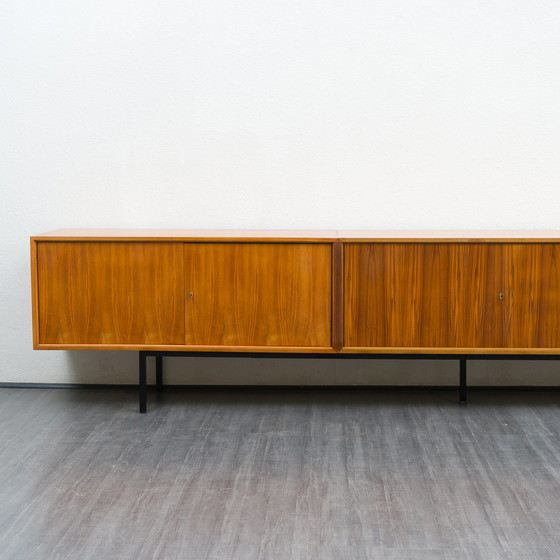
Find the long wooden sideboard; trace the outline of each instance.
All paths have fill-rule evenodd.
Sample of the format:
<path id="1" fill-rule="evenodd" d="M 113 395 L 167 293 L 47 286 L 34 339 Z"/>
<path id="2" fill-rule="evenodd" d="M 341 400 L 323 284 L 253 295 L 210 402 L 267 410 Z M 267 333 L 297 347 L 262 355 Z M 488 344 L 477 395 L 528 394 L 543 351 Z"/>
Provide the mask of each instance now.
<path id="1" fill-rule="evenodd" d="M 127 230 L 58 230 L 31 237 L 32 300 L 34 349 L 90 349 L 139 351 L 140 411 L 146 412 L 146 357 L 156 356 L 157 387 L 162 385 L 162 356 L 169 355 L 287 356 L 344 358 L 353 357 L 452 357 L 460 360 L 460 401 L 466 402 L 466 359 L 501 358 L 560 358 L 560 231 L 425 231 Z"/>

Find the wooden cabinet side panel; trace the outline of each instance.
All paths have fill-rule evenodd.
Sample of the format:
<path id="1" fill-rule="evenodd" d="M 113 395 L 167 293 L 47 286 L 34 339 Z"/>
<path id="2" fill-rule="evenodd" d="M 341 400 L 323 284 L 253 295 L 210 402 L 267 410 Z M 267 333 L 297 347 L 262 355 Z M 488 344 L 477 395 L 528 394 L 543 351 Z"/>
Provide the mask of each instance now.
<path id="1" fill-rule="evenodd" d="M 498 294 L 489 294 L 488 286 L 494 285 L 500 273 L 500 246 L 488 244 L 388 243 L 357 244 L 347 243 L 344 248 L 344 315 L 344 343 L 348 347 L 480 348 L 501 346 L 501 321 Z"/>
<path id="2" fill-rule="evenodd" d="M 39 300 L 38 293 L 38 277 L 37 263 L 38 259 L 37 255 L 38 249 L 38 243 L 32 239 L 30 243 L 30 249 L 31 281 L 31 292 L 32 314 L 32 326 L 33 348 L 37 349 L 40 341 L 39 334 L 39 308 L 38 304 Z"/>
<path id="3" fill-rule="evenodd" d="M 506 272 L 503 291 L 504 295 L 503 305 L 504 315 L 504 346 L 510 348 L 560 348 L 560 245 L 551 243 L 545 244 L 512 244 L 504 246 L 505 256 L 504 260 Z"/>
<path id="4" fill-rule="evenodd" d="M 40 242 L 37 255 L 39 339 L 41 344 L 182 344 L 184 340 L 184 288 L 182 243 L 118 242 Z"/>
<path id="5" fill-rule="evenodd" d="M 186 344 L 190 345 L 331 347 L 331 244 L 279 243 L 185 243 L 186 292 L 193 294 L 186 299 Z"/>

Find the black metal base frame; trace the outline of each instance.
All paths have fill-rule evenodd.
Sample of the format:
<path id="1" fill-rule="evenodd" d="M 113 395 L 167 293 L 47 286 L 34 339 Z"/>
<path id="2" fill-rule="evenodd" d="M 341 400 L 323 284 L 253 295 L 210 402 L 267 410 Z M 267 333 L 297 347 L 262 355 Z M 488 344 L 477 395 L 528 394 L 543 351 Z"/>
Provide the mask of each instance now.
<path id="1" fill-rule="evenodd" d="M 244 352 L 192 352 L 170 351 L 139 351 L 139 413 L 147 413 L 147 357 L 155 357 L 156 367 L 156 390 L 160 392 L 163 388 L 163 357 L 210 357 L 233 358 L 286 358 L 317 359 L 406 359 L 459 360 L 459 404 L 467 404 L 467 360 L 560 360 L 560 355 L 503 355 L 493 354 L 487 355 L 471 354 L 467 355 L 445 354 L 357 354 L 343 353 L 331 354 L 309 353 L 266 353 Z"/>

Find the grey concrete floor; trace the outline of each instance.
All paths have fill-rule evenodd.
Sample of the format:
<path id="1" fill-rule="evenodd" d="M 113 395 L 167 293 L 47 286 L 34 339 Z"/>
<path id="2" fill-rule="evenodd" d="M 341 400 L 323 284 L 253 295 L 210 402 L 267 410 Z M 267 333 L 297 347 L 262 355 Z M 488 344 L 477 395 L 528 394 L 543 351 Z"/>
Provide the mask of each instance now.
<path id="1" fill-rule="evenodd" d="M 379 559 L 383 560 L 480 559 L 544 560 L 560 558 L 560 392 L 471 392 L 469 406 L 459 406 L 455 392 L 393 392 L 361 390 L 248 390 L 168 391 L 156 396 L 152 392 L 147 415 L 138 414 L 135 390 L 61 389 L 4 389 L 0 390 L 0 560 L 54 559 L 309 560 Z"/>

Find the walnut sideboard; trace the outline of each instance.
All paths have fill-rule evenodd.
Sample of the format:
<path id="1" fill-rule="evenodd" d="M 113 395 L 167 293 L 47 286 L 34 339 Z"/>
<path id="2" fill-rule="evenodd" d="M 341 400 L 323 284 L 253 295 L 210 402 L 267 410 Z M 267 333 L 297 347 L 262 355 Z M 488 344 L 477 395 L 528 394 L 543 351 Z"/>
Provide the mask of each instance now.
<path id="1" fill-rule="evenodd" d="M 139 351 L 139 382 L 140 412 L 146 412 L 146 358 L 156 356 L 156 385 L 162 389 L 162 357 L 171 355 L 242 356 L 356 358 L 361 357 L 458 358 L 460 401 L 466 402 L 466 359 L 560 358 L 560 231 L 394 231 L 58 230 L 31 237 L 31 254 L 34 349 L 90 349 Z"/>

